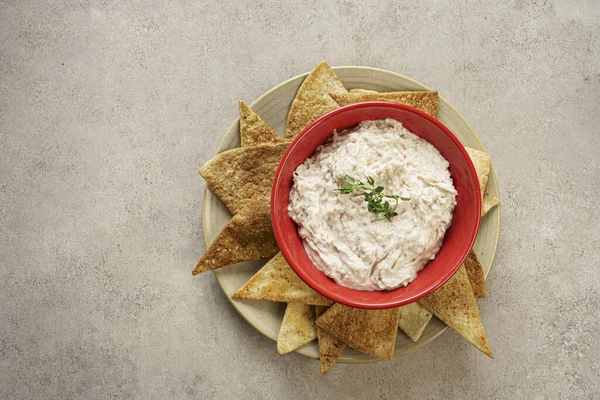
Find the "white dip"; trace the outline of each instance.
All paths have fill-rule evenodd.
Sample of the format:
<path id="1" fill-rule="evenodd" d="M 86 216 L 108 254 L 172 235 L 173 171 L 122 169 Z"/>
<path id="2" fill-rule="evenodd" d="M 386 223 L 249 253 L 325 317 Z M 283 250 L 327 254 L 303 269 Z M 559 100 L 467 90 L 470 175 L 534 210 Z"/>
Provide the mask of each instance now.
<path id="1" fill-rule="evenodd" d="M 449 164 L 434 146 L 405 129 L 398 121 L 391 119 L 361 122 L 357 127 L 334 134 L 332 140 L 323 145 L 295 171 L 288 210 L 290 216 L 299 226 L 299 232 L 309 257 L 318 269 L 341 285 L 360 290 L 388 290 L 408 285 L 428 262 L 433 259 L 440 248 L 446 231 L 450 224 L 456 203 L 456 192 L 448 169 Z M 407 202 L 400 200 L 395 212 L 399 214 L 389 220 L 371 222 L 382 215 L 369 212 L 362 188 L 345 195 L 336 189 L 347 185 L 345 179 L 347 175 L 364 182 L 371 176 L 377 186 L 384 186 L 384 193 L 410 198 Z"/>

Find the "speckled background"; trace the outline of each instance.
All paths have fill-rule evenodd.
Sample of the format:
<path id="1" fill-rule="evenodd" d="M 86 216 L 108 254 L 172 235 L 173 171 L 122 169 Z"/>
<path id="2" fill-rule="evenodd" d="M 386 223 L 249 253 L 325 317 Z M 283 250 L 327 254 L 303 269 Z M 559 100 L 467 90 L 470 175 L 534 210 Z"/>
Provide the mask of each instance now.
<path id="1" fill-rule="evenodd" d="M 242 2 L 224 1 L 0 1 L 0 398 L 233 398 L 237 399 L 374 398 L 600 398 L 600 263 L 598 245 L 600 218 L 596 192 L 600 183 L 600 2 L 529 0 L 500 2 L 466 1 L 375 2 L 365 1 Z M 200 216 L 203 181 L 195 171 L 212 156 L 222 135 L 237 116 L 237 99 L 251 101 L 282 81 L 313 68 L 322 58 L 335 65 L 363 65 L 389 69 L 415 78 L 436 89 L 467 117 L 491 154 L 500 185 L 503 208 L 502 232 L 496 260 L 488 281 L 489 297 L 479 303 L 495 359 L 491 361 L 450 330 L 436 341 L 395 361 L 366 365 L 337 365 L 326 378 L 319 375 L 318 362 L 295 354 L 279 356 L 274 343 L 250 327 L 230 305 L 211 274 L 193 278 L 189 272 L 204 250 Z"/>

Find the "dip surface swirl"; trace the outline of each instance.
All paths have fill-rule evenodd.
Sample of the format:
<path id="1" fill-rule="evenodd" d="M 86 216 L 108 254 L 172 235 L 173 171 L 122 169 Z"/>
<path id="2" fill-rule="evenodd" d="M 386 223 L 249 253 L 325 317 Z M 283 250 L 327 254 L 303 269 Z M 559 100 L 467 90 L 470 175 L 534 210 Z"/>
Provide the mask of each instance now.
<path id="1" fill-rule="evenodd" d="M 390 119 L 371 121 L 364 121 L 352 129 L 334 133 L 332 140 L 319 147 L 315 153 L 296 169 L 288 209 L 289 215 L 299 226 L 299 231 L 309 258 L 318 269 L 342 286 L 365 291 L 394 289 L 409 284 L 417 274 L 439 251 L 446 231 L 450 225 L 456 202 L 456 192 L 448 169 L 449 164 L 434 146 L 405 129 L 398 121 Z M 364 182 L 368 176 L 373 177 L 377 186 L 383 186 L 386 192 L 411 199 L 399 202 L 395 211 L 399 214 L 390 220 L 372 222 L 377 216 L 369 211 L 361 189 L 349 194 L 341 194 L 337 189 L 346 185 L 345 179 L 347 175 Z"/>

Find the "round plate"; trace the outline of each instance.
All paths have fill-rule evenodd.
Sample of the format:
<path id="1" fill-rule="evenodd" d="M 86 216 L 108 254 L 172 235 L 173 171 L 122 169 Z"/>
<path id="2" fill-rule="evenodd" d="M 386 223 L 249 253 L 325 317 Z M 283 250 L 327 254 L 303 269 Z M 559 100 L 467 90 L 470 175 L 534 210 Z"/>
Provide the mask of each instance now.
<path id="1" fill-rule="evenodd" d="M 245 320 L 267 337 L 276 341 L 286 304 L 264 301 L 240 300 L 231 299 L 231 295 L 250 279 L 253 275 L 267 260 L 262 260 L 237 264 L 214 271 L 220 286 L 233 305 Z M 412 79 L 390 71 L 366 67 L 339 67 L 333 68 L 347 89 L 360 88 L 382 92 L 399 91 L 430 90 L 430 88 Z M 263 118 L 265 122 L 282 136 L 284 132 L 288 111 L 297 91 L 307 74 L 303 74 L 274 87 L 251 104 L 251 108 Z M 489 273 L 498 243 L 500 223 L 500 206 L 496 206 L 482 219 L 479 232 L 474 247 L 483 267 L 485 276 Z M 231 215 L 221 201 L 209 190 L 205 190 L 203 202 L 203 227 L 205 243 L 207 247 L 212 243 L 225 224 L 231 219 Z M 485 151 L 483 145 L 472 128 L 460 113 L 449 103 L 440 96 L 439 120 L 444 124 L 456 135 L 463 145 Z M 433 317 L 418 342 L 413 342 L 400 331 L 396 340 L 395 357 L 416 349 L 433 340 L 448 328 L 445 324 Z M 217 149 L 220 152 L 240 146 L 239 127 L 239 120 L 235 120 Z M 365 355 L 348 346 L 337 361 L 343 363 L 359 363 L 380 361 Z M 319 358 L 318 343 L 314 341 L 299 348 L 297 352 L 308 357 Z M 498 188 L 496 178 L 492 167 L 486 191 L 498 196 Z"/>

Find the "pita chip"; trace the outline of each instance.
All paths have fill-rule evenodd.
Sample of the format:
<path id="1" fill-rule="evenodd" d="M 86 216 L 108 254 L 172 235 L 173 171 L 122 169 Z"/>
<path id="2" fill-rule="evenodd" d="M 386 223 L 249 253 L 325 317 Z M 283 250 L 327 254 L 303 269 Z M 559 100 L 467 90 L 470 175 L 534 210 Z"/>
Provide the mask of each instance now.
<path id="1" fill-rule="evenodd" d="M 424 330 L 432 317 L 432 313 L 420 305 L 416 302 L 398 307 L 400 311 L 399 314 L 398 327 L 414 342 L 418 341 Z"/>
<path id="2" fill-rule="evenodd" d="M 249 201 L 226 225 L 209 247 L 192 272 L 193 275 L 244 261 L 255 260 L 265 257 L 271 257 L 278 252 L 278 247 L 273 234 L 270 216 L 269 196 L 256 196 Z"/>
<path id="3" fill-rule="evenodd" d="M 433 293 L 419 300 L 420 304 L 470 342 L 477 348 L 491 358 L 493 358 L 482 323 L 481 319 L 472 289 L 464 266 L 461 266 L 457 272 L 442 286 Z"/>
<path id="4" fill-rule="evenodd" d="M 500 202 L 499 198 L 494 195 L 489 193 L 486 191 L 484 194 L 482 208 L 482 216 L 488 213 L 491 209 L 500 204 Z"/>
<path id="5" fill-rule="evenodd" d="M 244 101 L 240 100 L 239 102 L 241 146 L 245 147 L 268 143 L 279 143 L 283 142 L 283 138 L 281 137 L 261 119 L 259 115 L 254 112 Z"/>
<path id="6" fill-rule="evenodd" d="M 471 250 L 469 255 L 463 264 L 466 270 L 468 277 L 470 283 L 475 297 L 478 298 L 482 298 L 486 297 L 486 291 L 484 278 L 484 274 L 482 266 L 474 250 Z"/>
<path id="7" fill-rule="evenodd" d="M 277 349 L 280 354 L 286 354 L 317 338 L 317 332 L 315 322 L 315 307 L 311 305 L 296 303 L 288 303 L 284 316 L 277 341 Z"/>
<path id="8" fill-rule="evenodd" d="M 291 303 L 300 303 L 325 306 L 331 305 L 332 301 L 321 295 L 312 289 L 300 279 L 289 265 L 280 251 L 270 260 L 241 288 L 232 295 L 233 298 L 256 300 L 264 300 Z"/>
<path id="9" fill-rule="evenodd" d="M 321 328 L 317 326 L 318 339 L 320 359 L 320 370 L 321 374 L 327 374 L 331 369 L 343 351 L 346 345 L 345 343 L 332 337 Z M 316 306 L 316 318 L 320 317 L 327 309 L 327 307 L 320 306 Z"/>
<path id="10" fill-rule="evenodd" d="M 274 176 L 280 160 L 288 146 L 287 142 L 277 144 L 266 144 L 249 147 L 240 147 L 220 153 L 204 165 L 199 172 L 213 192 L 223 201 L 232 214 L 239 212 L 246 202 L 255 195 L 270 195 Z"/>
<path id="11" fill-rule="evenodd" d="M 438 117 L 439 107 L 439 96 L 437 91 L 409 91 L 405 92 L 387 92 L 383 93 L 371 92 L 335 93 L 329 93 L 334 101 L 341 106 L 345 106 L 351 104 L 370 101 L 384 101 L 404 104 L 418 109 L 436 118 Z"/>
<path id="12" fill-rule="evenodd" d="M 296 136 L 309 124 L 321 116 L 340 107 L 327 93 L 346 93 L 347 91 L 333 70 L 326 61 L 322 61 L 305 79 L 300 87 L 292 104 L 287 119 L 285 137 L 287 139 L 292 139 Z"/>
<path id="13" fill-rule="evenodd" d="M 486 153 L 482 151 L 473 148 L 465 147 L 465 148 L 471 159 L 475 168 L 478 177 L 480 188 L 481 197 L 483 202 L 484 193 L 487 183 L 491 165 L 491 157 Z"/>
<path id="14" fill-rule="evenodd" d="M 395 344 L 398 328 L 399 308 L 372 310 L 354 308 L 336 303 L 317 320 L 317 326 L 321 328 L 334 338 L 347 344 L 368 355 L 383 359 L 392 360 L 394 356 Z"/>

